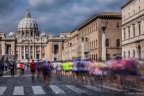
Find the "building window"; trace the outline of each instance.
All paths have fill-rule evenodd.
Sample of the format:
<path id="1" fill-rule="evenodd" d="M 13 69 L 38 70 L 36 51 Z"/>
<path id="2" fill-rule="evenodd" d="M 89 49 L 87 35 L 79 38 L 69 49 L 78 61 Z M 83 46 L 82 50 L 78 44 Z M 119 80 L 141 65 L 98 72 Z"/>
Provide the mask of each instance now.
<path id="1" fill-rule="evenodd" d="M 116 27 L 119 28 L 120 28 L 119 22 L 117 22 Z"/>
<path id="2" fill-rule="evenodd" d="M 96 55 L 96 62 L 97 60 L 97 53 Z"/>
<path id="3" fill-rule="evenodd" d="M 133 24 L 133 34 L 135 37 L 135 24 Z"/>
<path id="4" fill-rule="evenodd" d="M 139 35 L 141 34 L 141 22 L 138 22 L 138 23 Z"/>
<path id="5" fill-rule="evenodd" d="M 94 49 L 96 47 L 95 44 L 95 40 L 94 43 Z"/>
<path id="6" fill-rule="evenodd" d="M 109 39 L 106 39 L 106 47 L 109 47 Z"/>
<path id="7" fill-rule="evenodd" d="M 124 50 L 124 58 L 126 58 L 126 52 Z"/>
<path id="8" fill-rule="evenodd" d="M 128 28 L 128 35 L 130 39 L 130 25 Z"/>
<path id="9" fill-rule="evenodd" d="M 95 25 L 95 29 L 97 30 L 97 22 Z"/>
<path id="10" fill-rule="evenodd" d="M 124 35 L 123 33 L 124 37 L 124 41 L 126 38 L 126 29 L 123 29 Z"/>
<path id="11" fill-rule="evenodd" d="M 97 46 L 97 39 L 96 41 L 96 48 Z"/>
<path id="12" fill-rule="evenodd" d="M 128 51 L 128 58 L 130 58 L 130 51 Z"/>
<path id="13" fill-rule="evenodd" d="M 133 57 L 135 57 L 135 50 L 133 50 Z"/>
<path id="14" fill-rule="evenodd" d="M 116 47 L 120 47 L 120 39 L 117 39 L 116 42 Z"/>

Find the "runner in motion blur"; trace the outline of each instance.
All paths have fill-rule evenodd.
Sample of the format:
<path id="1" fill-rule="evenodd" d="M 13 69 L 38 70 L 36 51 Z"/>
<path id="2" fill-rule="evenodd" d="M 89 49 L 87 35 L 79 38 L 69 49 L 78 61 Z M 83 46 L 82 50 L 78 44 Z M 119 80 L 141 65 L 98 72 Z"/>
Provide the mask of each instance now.
<path id="1" fill-rule="evenodd" d="M 37 78 L 39 79 L 41 74 L 41 70 L 42 64 L 43 63 L 39 62 L 39 59 L 36 63 L 37 73 Z"/>
<path id="2" fill-rule="evenodd" d="M 50 62 L 48 61 L 49 62 L 44 61 L 42 65 L 42 67 L 43 79 L 46 85 L 47 84 L 48 84 L 50 73 Z"/>
<path id="3" fill-rule="evenodd" d="M 30 67 L 32 78 L 33 83 L 34 82 L 34 78 L 36 69 L 36 64 L 33 59 L 30 65 Z"/>

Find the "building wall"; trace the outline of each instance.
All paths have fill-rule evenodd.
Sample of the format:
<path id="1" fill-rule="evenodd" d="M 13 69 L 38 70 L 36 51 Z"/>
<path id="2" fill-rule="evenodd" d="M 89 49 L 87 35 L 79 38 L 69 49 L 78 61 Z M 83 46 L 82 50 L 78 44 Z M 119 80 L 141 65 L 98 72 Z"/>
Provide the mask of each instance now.
<path id="1" fill-rule="evenodd" d="M 107 18 L 103 19 L 99 18 L 95 20 L 91 22 L 91 23 L 79 30 L 79 36 L 78 40 L 79 44 L 79 48 L 82 49 L 81 47 L 82 47 L 82 42 L 81 38 L 84 37 L 84 38 L 88 38 L 88 41 L 84 41 L 85 45 L 85 50 L 87 46 L 88 50 L 88 57 L 92 59 L 93 60 L 99 60 L 101 59 L 101 55 L 102 49 L 101 51 L 102 41 L 101 43 L 102 37 L 101 38 L 102 34 L 102 31 L 101 26 L 105 25 L 107 21 L 108 25 L 106 27 L 106 33 L 105 31 L 106 37 L 106 39 L 109 39 L 109 47 L 107 47 L 107 54 L 111 55 L 110 56 L 109 58 L 111 58 L 115 55 L 117 54 L 121 54 L 121 19 L 105 19 Z M 118 38 L 120 42 L 120 46 L 117 47 L 116 42 Z M 117 23 L 119 23 L 119 27 L 117 29 Z M 80 51 L 82 54 L 82 50 Z M 86 59 L 86 56 L 85 57 Z"/>
<path id="2" fill-rule="evenodd" d="M 122 18 L 123 16 L 122 23 L 122 51 L 123 57 L 128 58 L 132 58 L 132 57 L 136 58 L 140 58 L 144 59 L 144 55 L 143 57 L 144 51 L 144 26 L 143 28 L 144 24 L 144 8 L 143 3 L 144 5 L 144 0 L 135 0 L 133 1 L 122 8 Z M 133 55 L 134 54 L 136 55 Z"/>
<path id="3" fill-rule="evenodd" d="M 77 54 L 78 50 L 78 40 L 77 42 L 78 38 L 77 32 L 79 32 L 77 30 L 71 33 L 71 37 L 68 39 L 64 41 L 63 46 L 64 47 L 63 52 L 63 59 L 66 60 L 73 60 L 73 59 L 78 57 L 78 52 Z"/>

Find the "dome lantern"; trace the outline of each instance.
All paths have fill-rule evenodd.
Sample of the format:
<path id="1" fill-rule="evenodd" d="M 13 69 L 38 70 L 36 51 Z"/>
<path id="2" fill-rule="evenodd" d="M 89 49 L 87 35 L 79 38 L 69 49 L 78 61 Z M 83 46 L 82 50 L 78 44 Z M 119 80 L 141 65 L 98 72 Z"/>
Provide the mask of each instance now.
<path id="1" fill-rule="evenodd" d="M 31 18 L 31 16 L 28 8 L 25 15 L 25 18 Z"/>

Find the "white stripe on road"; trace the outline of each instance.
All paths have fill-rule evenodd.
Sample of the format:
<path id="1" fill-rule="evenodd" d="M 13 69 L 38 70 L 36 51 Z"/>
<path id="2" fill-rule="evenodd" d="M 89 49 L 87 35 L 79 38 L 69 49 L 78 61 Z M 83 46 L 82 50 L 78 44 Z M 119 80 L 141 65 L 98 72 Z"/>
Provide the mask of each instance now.
<path id="1" fill-rule="evenodd" d="M 34 95 L 41 95 L 46 94 L 44 90 L 43 90 L 41 86 L 32 86 L 32 88 Z"/>
<path id="2" fill-rule="evenodd" d="M 85 91 L 74 86 L 70 85 L 64 85 L 77 93 L 87 93 Z"/>
<path id="3" fill-rule="evenodd" d="M 98 85 L 104 88 L 116 91 L 120 92 L 124 91 L 113 87 L 106 86 Z"/>
<path id="4" fill-rule="evenodd" d="M 16 86 L 14 89 L 13 95 L 24 95 L 24 87 L 22 86 Z"/>
<path id="5" fill-rule="evenodd" d="M 93 90 L 97 92 L 105 92 L 103 91 L 102 90 L 102 89 L 95 87 L 87 85 L 85 85 L 83 86 L 89 89 Z"/>
<path id="6" fill-rule="evenodd" d="M 55 94 L 65 94 L 65 92 L 57 86 L 53 85 L 48 86 L 53 90 Z"/>
<path id="7" fill-rule="evenodd" d="M 14 77 L 31 77 L 31 74 L 25 74 L 27 75 L 23 74 L 25 75 L 17 75 L 11 76 L 12 75 L 7 75 L 1 76 L 5 78 Z M 36 75 L 35 76 L 36 78 Z"/>
<path id="8" fill-rule="evenodd" d="M 0 95 L 3 95 L 7 87 L 0 87 Z"/>

